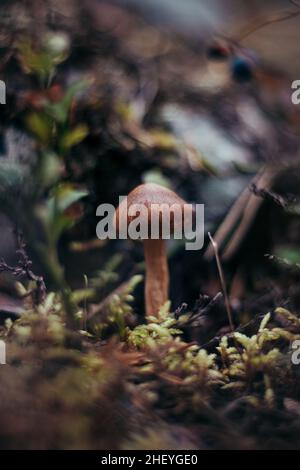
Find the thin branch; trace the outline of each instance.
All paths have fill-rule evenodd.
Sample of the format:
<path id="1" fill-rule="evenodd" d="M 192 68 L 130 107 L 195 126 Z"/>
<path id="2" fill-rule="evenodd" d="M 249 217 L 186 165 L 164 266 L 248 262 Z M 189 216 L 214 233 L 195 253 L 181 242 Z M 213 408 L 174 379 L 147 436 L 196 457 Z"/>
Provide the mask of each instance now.
<path id="1" fill-rule="evenodd" d="M 253 192 L 253 184 L 257 188 L 262 188 L 265 190 L 269 190 L 278 172 L 268 167 L 266 167 L 256 174 L 248 188 L 247 186 L 234 203 L 217 230 L 214 235 L 214 239 L 215 241 L 221 249 L 225 246 L 224 252 L 222 255 L 222 260 L 228 260 L 236 252 L 244 238 L 245 235 L 263 201 L 262 199 L 257 197 Z M 210 261 L 214 254 L 213 246 L 208 246 L 204 256 L 206 260 Z"/>
<path id="2" fill-rule="evenodd" d="M 258 211 L 262 204 L 263 200 L 251 192 L 248 187 L 250 195 L 247 203 L 243 210 L 243 213 L 239 224 L 233 235 L 227 245 L 222 256 L 222 260 L 228 260 L 236 253 L 245 237 L 245 236 L 255 217 Z M 259 185 L 267 191 L 272 185 L 275 173 L 271 169 L 264 171 L 258 181 Z"/>
<path id="3" fill-rule="evenodd" d="M 15 277 L 27 277 L 28 280 L 34 282 L 36 286 L 31 292 L 34 303 L 38 305 L 44 301 L 46 296 L 46 288 L 44 278 L 35 274 L 32 270 L 32 262 L 27 253 L 26 249 L 26 245 L 22 235 L 19 231 L 17 235 L 18 248 L 16 252 L 19 257 L 18 266 L 10 266 L 6 263 L 4 259 L 0 259 L 0 272 L 9 272 Z"/>
<path id="4" fill-rule="evenodd" d="M 298 8 L 300 8 L 300 4 L 298 3 L 294 0 L 289 0 L 289 4 L 290 3 Z"/>
<path id="5" fill-rule="evenodd" d="M 238 42 L 242 41 L 243 40 L 248 37 L 255 32 L 271 24 L 276 23 L 283 22 L 292 18 L 296 17 L 300 15 L 300 12 L 288 12 L 284 13 L 279 13 L 267 19 L 259 24 L 255 24 L 252 26 L 243 34 L 238 38 Z M 299 9 L 299 5 L 297 5 L 292 1 L 293 5 L 298 6 Z"/>
<path id="6" fill-rule="evenodd" d="M 229 298 L 227 290 L 226 285 L 225 279 L 221 263 L 218 250 L 218 245 L 213 238 L 210 233 L 208 231 L 208 235 L 212 245 L 214 252 L 216 260 L 219 275 L 222 289 L 224 297 L 225 305 L 228 317 L 230 327 L 232 332 L 234 331 L 234 326 Z"/>

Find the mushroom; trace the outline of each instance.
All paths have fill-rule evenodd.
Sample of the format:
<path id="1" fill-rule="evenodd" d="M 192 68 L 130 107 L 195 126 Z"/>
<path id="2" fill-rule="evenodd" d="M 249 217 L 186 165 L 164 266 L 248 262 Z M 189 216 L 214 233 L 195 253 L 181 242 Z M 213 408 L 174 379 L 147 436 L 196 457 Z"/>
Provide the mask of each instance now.
<path id="1" fill-rule="evenodd" d="M 164 231 L 162 211 L 157 207 L 169 209 L 173 206 L 172 211 L 169 211 L 170 215 L 168 227 L 171 236 L 178 227 L 179 217 L 181 218 L 180 228 L 182 227 L 183 217 L 183 209 L 186 202 L 170 190 L 157 184 L 151 183 L 147 183 L 138 186 L 128 194 L 127 200 L 122 201 L 116 211 L 115 218 L 115 224 L 119 235 L 121 224 L 126 227 L 126 231 L 129 224 L 139 216 L 142 223 L 147 223 L 147 237 L 139 237 L 143 240 L 144 246 L 144 252 L 146 267 L 145 290 L 145 299 L 146 315 L 157 315 L 160 308 L 168 300 L 169 282 L 169 273 L 164 235 Z M 151 231 L 153 222 L 152 214 L 156 215 L 156 221 L 158 221 L 158 232 L 155 239 L 152 235 Z M 139 206 L 143 206 L 146 210 L 141 212 L 134 210 Z"/>

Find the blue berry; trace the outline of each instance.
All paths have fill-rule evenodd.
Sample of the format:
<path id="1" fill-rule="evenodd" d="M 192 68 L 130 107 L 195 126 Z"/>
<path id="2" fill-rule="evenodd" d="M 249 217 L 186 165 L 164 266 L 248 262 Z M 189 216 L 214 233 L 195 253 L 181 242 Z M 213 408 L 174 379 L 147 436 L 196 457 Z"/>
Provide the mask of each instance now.
<path id="1" fill-rule="evenodd" d="M 243 58 L 237 57 L 233 59 L 231 66 L 232 74 L 234 79 L 239 82 L 246 82 L 250 81 L 253 77 L 253 68 L 251 63 L 245 58 Z"/>

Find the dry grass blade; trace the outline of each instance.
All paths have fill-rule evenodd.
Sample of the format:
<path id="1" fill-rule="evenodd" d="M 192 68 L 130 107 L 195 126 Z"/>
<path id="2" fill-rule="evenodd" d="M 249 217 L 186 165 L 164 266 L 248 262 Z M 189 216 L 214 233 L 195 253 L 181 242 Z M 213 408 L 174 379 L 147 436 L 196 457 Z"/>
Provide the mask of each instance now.
<path id="1" fill-rule="evenodd" d="M 224 297 L 225 305 L 228 317 L 230 327 L 232 332 L 234 331 L 234 326 L 232 316 L 230 303 L 223 271 L 218 250 L 218 245 L 213 238 L 209 232 L 208 231 L 208 235 L 212 245 L 216 260 L 219 275 L 222 289 Z"/>
<path id="2" fill-rule="evenodd" d="M 226 239 L 229 239 L 221 258 L 228 261 L 234 254 L 239 247 L 244 238 L 245 235 L 263 201 L 262 199 L 258 197 L 247 187 L 238 198 L 233 205 L 213 237 L 219 248 L 222 247 L 226 244 Z M 256 175 L 251 182 L 250 187 L 254 184 L 258 187 L 262 187 L 265 189 L 270 189 L 274 177 L 277 173 L 268 168 L 263 170 Z M 209 261 L 213 258 L 214 254 L 213 246 L 212 245 L 207 248 L 205 255 L 205 259 Z M 231 232 L 234 232 L 231 238 L 230 239 Z"/>
<path id="3" fill-rule="evenodd" d="M 247 189 L 250 194 L 247 202 L 243 210 L 242 217 L 240 223 L 227 245 L 222 256 L 222 260 L 229 260 L 236 252 L 240 246 L 259 209 L 263 202 L 263 199 L 257 196 L 247 188 Z M 265 190 L 271 187 L 274 176 L 274 171 L 267 170 L 261 174 L 257 181 L 257 185 Z"/>

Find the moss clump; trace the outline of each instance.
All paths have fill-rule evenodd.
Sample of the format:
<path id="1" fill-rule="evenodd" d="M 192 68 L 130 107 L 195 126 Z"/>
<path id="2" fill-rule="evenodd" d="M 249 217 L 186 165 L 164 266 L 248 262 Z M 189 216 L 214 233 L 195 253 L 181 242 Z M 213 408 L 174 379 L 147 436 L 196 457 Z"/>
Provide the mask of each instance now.
<path id="1" fill-rule="evenodd" d="M 42 305 L 25 310 L 21 318 L 13 324 L 7 323 L 0 333 L 7 345 L 8 364 L 1 368 L 1 394 L 0 407 L 1 425 L 0 440 L 2 448 L 117 448 L 128 449 L 145 448 L 149 449 L 170 448 L 261 448 L 270 447 L 291 448 L 299 445 L 300 417 L 298 397 L 300 382 L 298 368 L 291 363 L 290 342 L 300 338 L 299 319 L 290 312 L 280 309 L 264 317 L 256 334 L 249 336 L 238 332 L 222 337 L 212 352 L 186 341 L 183 336 L 184 320 L 169 312 L 169 305 L 165 304 L 157 318 L 148 318 L 148 323 L 131 327 L 126 325 L 124 337 L 113 331 L 103 339 L 95 334 L 66 329 L 62 304 L 58 295 L 50 294 Z M 283 328 L 278 323 L 284 319 L 290 325 Z"/>

